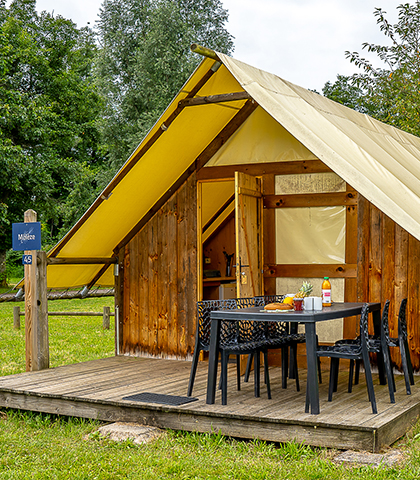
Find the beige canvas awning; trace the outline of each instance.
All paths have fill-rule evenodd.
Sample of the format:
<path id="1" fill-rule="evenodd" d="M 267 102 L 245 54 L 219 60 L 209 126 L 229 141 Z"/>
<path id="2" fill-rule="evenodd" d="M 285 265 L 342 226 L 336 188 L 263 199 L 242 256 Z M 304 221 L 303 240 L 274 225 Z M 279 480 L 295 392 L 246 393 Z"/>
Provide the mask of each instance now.
<path id="1" fill-rule="evenodd" d="M 60 259 L 98 258 L 98 265 L 48 265 L 48 287 L 70 287 L 92 284 L 113 285 L 113 266 L 104 267 L 101 259 L 111 258 L 130 232 L 152 213 L 155 205 L 194 164 L 203 152 L 249 100 L 246 93 L 259 105 L 240 128 L 217 150 L 207 165 L 219 165 L 263 161 L 269 162 L 313 159 L 318 158 L 387 215 L 418 239 L 420 238 L 420 139 L 380 122 L 297 86 L 274 75 L 260 70 L 222 54 L 218 54 L 222 64 L 209 58 L 205 58 L 158 121 L 104 191 L 80 220 L 48 255 Z M 240 100 L 190 106 L 181 103 L 184 99 L 234 93 L 243 92 Z M 205 215 L 211 217 L 210 209 Z"/>

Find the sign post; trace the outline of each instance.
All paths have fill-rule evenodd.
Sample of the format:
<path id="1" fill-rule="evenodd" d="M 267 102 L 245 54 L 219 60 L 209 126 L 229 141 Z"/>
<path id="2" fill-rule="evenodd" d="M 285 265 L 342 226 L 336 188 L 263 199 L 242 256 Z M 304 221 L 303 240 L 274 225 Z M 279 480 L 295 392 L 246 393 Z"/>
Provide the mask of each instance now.
<path id="1" fill-rule="evenodd" d="M 47 262 L 46 253 L 41 251 L 41 232 L 40 225 L 37 221 L 37 213 L 32 209 L 25 211 L 23 224 L 13 224 L 13 249 L 25 251 L 23 258 L 25 277 L 25 328 L 26 350 L 26 371 L 34 371 L 49 368 L 48 310 L 47 302 L 46 273 Z"/>

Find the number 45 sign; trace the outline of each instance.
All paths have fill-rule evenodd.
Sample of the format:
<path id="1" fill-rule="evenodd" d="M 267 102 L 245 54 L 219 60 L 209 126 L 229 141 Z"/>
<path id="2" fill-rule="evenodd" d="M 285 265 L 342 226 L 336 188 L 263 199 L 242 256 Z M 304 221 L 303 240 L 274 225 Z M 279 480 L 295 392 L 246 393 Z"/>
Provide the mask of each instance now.
<path id="1" fill-rule="evenodd" d="M 22 264 L 25 265 L 31 265 L 32 263 L 32 255 L 25 255 L 25 253 L 22 257 Z"/>

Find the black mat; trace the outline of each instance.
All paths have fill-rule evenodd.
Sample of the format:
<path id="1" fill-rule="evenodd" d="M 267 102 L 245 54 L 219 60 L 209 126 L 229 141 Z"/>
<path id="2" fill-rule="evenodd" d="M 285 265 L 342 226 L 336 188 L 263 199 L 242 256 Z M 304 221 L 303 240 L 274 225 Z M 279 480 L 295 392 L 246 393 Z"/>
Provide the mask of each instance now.
<path id="1" fill-rule="evenodd" d="M 181 405 L 187 403 L 193 402 L 198 400 L 198 398 L 181 396 L 169 395 L 145 392 L 137 394 L 124 397 L 123 396 L 123 400 L 128 400 L 141 402 L 148 403 L 153 403 L 171 405 Z"/>

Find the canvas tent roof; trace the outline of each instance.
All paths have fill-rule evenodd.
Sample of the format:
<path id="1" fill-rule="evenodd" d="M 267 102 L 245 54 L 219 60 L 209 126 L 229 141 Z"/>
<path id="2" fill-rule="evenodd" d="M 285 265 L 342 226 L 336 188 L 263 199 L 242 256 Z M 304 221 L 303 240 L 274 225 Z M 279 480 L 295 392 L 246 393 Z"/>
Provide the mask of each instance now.
<path id="1" fill-rule="evenodd" d="M 273 143 L 273 152 L 277 140 L 287 142 L 287 155 L 264 160 L 263 156 L 254 157 L 254 161 L 282 161 L 299 158 L 318 158 L 387 215 L 414 236 L 420 240 L 420 139 L 350 109 L 268 73 L 222 54 L 217 54 L 221 62 L 205 58 L 148 134 L 107 187 L 79 221 L 51 251 L 48 257 L 63 258 L 112 258 L 115 249 L 141 220 L 149 215 L 157 201 L 188 171 L 204 150 L 249 100 L 245 98 L 225 104 L 208 104 L 191 108 L 183 106 L 181 101 L 190 98 L 246 91 L 259 106 L 238 131 L 221 147 L 207 165 L 230 163 L 229 145 L 246 137 L 248 151 L 252 152 L 265 141 Z M 95 277 L 98 285 L 113 285 L 113 267 L 100 265 L 53 265 L 48 265 L 48 287 L 72 287 L 90 284 Z M 257 128 L 252 128 L 252 121 L 259 116 L 273 120 L 272 131 L 263 142 Z M 241 137 L 241 128 L 250 131 Z"/>

